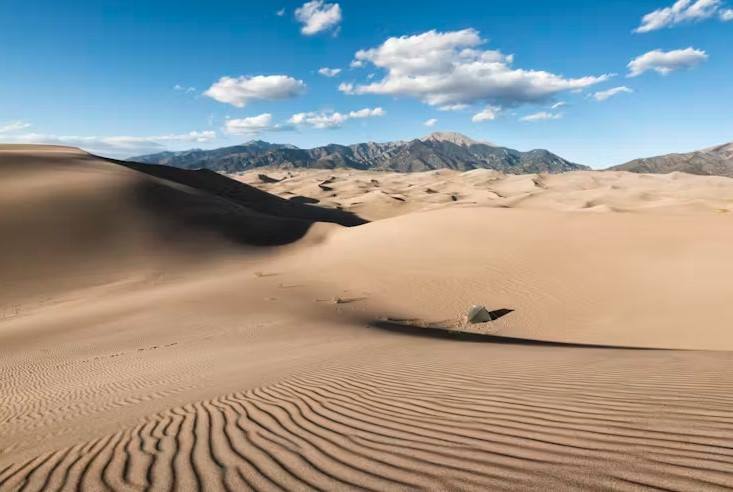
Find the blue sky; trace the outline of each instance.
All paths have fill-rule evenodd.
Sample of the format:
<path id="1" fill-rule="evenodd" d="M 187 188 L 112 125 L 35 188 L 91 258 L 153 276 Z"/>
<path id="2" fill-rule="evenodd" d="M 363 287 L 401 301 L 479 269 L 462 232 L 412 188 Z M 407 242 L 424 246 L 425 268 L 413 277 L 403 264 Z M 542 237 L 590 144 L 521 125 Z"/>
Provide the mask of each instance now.
<path id="1" fill-rule="evenodd" d="M 638 157 L 701 148 L 733 140 L 733 12 L 733 3 L 720 0 L 662 0 L 452 1 L 392 2 L 372 0 L 289 1 L 81 0 L 0 0 L 0 142 L 45 142 L 78 145 L 95 152 L 120 157 L 164 149 L 211 148 L 258 139 L 309 147 L 330 143 L 411 139 L 433 131 L 455 131 L 516 149 L 546 148 L 570 160 L 600 168 Z M 339 74 L 321 75 L 320 68 L 340 69 Z"/>

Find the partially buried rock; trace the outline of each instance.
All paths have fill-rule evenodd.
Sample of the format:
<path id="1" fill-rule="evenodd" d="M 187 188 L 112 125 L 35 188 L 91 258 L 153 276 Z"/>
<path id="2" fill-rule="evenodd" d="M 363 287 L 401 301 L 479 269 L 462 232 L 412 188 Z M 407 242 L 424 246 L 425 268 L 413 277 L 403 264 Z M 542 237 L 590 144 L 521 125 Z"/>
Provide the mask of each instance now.
<path id="1" fill-rule="evenodd" d="M 485 306 L 479 305 L 473 305 L 468 311 L 466 317 L 468 323 L 474 324 L 488 322 L 493 320 L 491 313 L 487 310 Z"/>

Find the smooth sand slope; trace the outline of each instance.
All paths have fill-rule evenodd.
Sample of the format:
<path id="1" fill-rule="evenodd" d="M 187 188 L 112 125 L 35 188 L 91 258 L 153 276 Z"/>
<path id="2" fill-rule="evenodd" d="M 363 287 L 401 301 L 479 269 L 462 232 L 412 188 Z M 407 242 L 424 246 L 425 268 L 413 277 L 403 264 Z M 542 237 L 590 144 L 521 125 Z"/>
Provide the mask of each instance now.
<path id="1" fill-rule="evenodd" d="M 174 490 L 523 489 L 712 490 L 733 487 L 733 383 L 732 226 L 733 180 L 675 175 L 662 179 L 618 173 L 575 173 L 559 177 L 462 174 L 379 175 L 346 173 L 319 187 L 329 176 L 294 174 L 292 183 L 256 184 L 288 199 L 288 192 L 305 198 L 287 201 L 211 173 L 122 165 L 66 148 L 7 146 L 0 151 L 0 490 Z M 362 189 L 364 208 L 343 199 L 347 187 L 356 201 L 360 186 L 373 180 L 432 188 L 436 193 L 404 192 L 404 202 Z M 478 334 L 452 335 L 467 307 L 477 302 L 505 312 L 499 320 L 467 329 Z M 342 212 L 319 193 L 339 194 Z M 583 199 L 600 200 L 594 207 L 579 206 Z M 483 201 L 463 198 L 484 193 Z"/>

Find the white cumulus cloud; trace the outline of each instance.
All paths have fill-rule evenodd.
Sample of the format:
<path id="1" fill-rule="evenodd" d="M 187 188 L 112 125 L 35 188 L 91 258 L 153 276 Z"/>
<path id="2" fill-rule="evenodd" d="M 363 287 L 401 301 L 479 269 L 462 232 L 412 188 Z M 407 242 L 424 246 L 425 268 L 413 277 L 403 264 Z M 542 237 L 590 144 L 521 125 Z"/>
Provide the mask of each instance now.
<path id="1" fill-rule="evenodd" d="M 318 70 L 318 74 L 328 77 L 334 77 L 340 74 L 342 70 L 339 68 L 333 68 L 323 67 Z"/>
<path id="2" fill-rule="evenodd" d="M 618 94 L 625 93 L 633 93 L 633 90 L 628 87 L 624 86 L 619 86 L 604 91 L 600 91 L 593 93 L 592 97 L 597 101 L 604 101 Z"/>
<path id="3" fill-rule="evenodd" d="M 294 114 L 288 121 L 291 125 L 321 129 L 333 128 L 337 128 L 341 126 L 347 121 L 353 119 L 360 119 L 383 116 L 387 113 L 380 107 L 373 108 L 365 108 L 347 113 L 342 113 L 333 111 L 313 112 L 307 112 Z"/>
<path id="4" fill-rule="evenodd" d="M 423 124 L 427 127 L 434 127 L 438 121 L 439 120 L 435 118 L 431 118 L 423 122 Z"/>
<path id="5" fill-rule="evenodd" d="M 373 94 L 414 97 L 432 106 L 447 108 L 481 102 L 503 106 L 544 100 L 564 91 L 580 90 L 608 79 L 611 75 L 589 76 L 568 78 L 545 71 L 512 68 L 513 57 L 496 50 L 486 50 L 481 47 L 485 42 L 474 28 L 440 33 L 434 30 L 411 36 L 392 37 L 376 48 L 357 51 L 352 66 L 371 64 L 386 71 L 386 75 L 380 80 L 362 85 L 342 84 L 338 89 L 348 94 Z"/>
<path id="6" fill-rule="evenodd" d="M 697 22 L 717 17 L 724 21 L 733 20 L 733 11 L 723 8 L 723 0 L 677 0 L 673 5 L 663 8 L 655 10 L 643 16 L 641 23 L 633 32 L 644 33 L 666 28 L 685 23 Z"/>
<path id="7" fill-rule="evenodd" d="M 542 111 L 525 116 L 520 118 L 520 121 L 525 122 L 534 122 L 550 120 L 557 120 L 562 118 L 562 113 L 553 113 Z"/>
<path id="8" fill-rule="evenodd" d="M 269 113 L 264 113 L 260 115 L 236 119 L 232 118 L 225 121 L 224 128 L 226 133 L 234 135 L 252 135 L 271 130 L 279 129 L 278 125 L 272 126 L 272 115 Z"/>
<path id="9" fill-rule="evenodd" d="M 338 3 L 326 3 L 322 0 L 313 0 L 307 2 L 295 10 L 295 17 L 302 25 L 301 32 L 305 35 L 313 35 L 331 29 L 337 28 L 342 19 L 341 9 Z"/>
<path id="10" fill-rule="evenodd" d="M 379 116 L 383 116 L 387 113 L 380 107 L 374 108 L 364 108 L 360 110 L 350 112 L 349 115 L 350 118 L 366 118 Z"/>
<path id="11" fill-rule="evenodd" d="M 204 95 L 223 103 L 227 103 L 241 108 L 253 100 L 281 100 L 294 97 L 302 93 L 305 89 L 305 83 L 292 77 L 284 75 L 260 75 L 249 77 L 243 76 L 235 77 L 223 76 L 203 93 Z"/>
<path id="12" fill-rule="evenodd" d="M 700 50 L 689 47 L 688 48 L 669 51 L 655 50 L 646 53 L 635 58 L 629 62 L 627 66 L 629 70 L 628 77 L 635 77 L 640 75 L 647 71 L 652 70 L 663 75 L 667 75 L 673 71 L 687 68 L 691 68 L 707 60 L 708 56 L 705 51 Z"/>
<path id="13" fill-rule="evenodd" d="M 497 115 L 500 110 L 500 108 L 492 106 L 488 106 L 483 110 L 473 115 L 472 120 L 474 122 L 479 122 L 490 121 L 496 119 Z"/>

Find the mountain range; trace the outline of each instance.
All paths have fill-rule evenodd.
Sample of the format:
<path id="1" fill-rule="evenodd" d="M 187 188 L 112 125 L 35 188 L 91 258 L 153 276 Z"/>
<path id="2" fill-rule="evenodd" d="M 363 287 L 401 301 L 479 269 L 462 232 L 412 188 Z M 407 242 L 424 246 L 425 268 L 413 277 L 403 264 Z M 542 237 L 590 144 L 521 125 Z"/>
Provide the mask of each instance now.
<path id="1" fill-rule="evenodd" d="M 621 165 L 615 166 L 609 169 L 628 171 L 640 173 L 653 173 L 662 174 L 676 171 L 700 175 L 715 175 L 733 177 L 733 142 L 726 144 L 687 153 L 676 153 L 646 158 L 636 159 Z"/>
<path id="2" fill-rule="evenodd" d="M 344 145 L 333 144 L 304 150 L 293 145 L 269 143 L 259 140 L 253 140 L 240 145 L 210 150 L 197 149 L 173 152 L 169 151 L 134 157 L 130 161 L 152 164 L 161 164 L 187 169 L 207 169 L 228 173 L 239 172 L 262 167 L 293 168 L 345 168 L 407 172 L 441 169 L 452 169 L 462 171 L 480 168 L 497 170 L 511 174 L 536 173 L 540 172 L 557 173 L 579 170 L 589 170 L 589 167 L 571 162 L 541 148 L 524 152 L 473 139 L 459 133 L 449 132 L 436 132 L 424 137 L 406 141 L 396 141 L 380 143 L 372 142 Z M 663 174 L 673 172 L 682 172 L 699 175 L 715 175 L 733 177 L 733 142 L 688 153 L 674 153 L 634 160 L 608 169 L 642 173 Z"/>
<path id="3" fill-rule="evenodd" d="M 446 132 L 436 132 L 424 137 L 411 140 L 380 143 L 373 142 L 344 145 L 333 144 L 309 149 L 304 149 L 285 144 L 276 144 L 255 140 L 240 145 L 210 150 L 197 149 L 177 152 L 166 152 L 134 157 L 128 160 L 142 163 L 161 164 L 187 169 L 201 168 L 230 173 L 263 167 L 296 168 L 337 168 L 342 167 L 365 170 L 379 170 L 405 172 L 422 171 L 447 168 L 463 171 L 480 168 L 493 169 L 513 174 L 546 172 L 553 173 L 590 169 L 585 166 L 568 161 L 546 150 L 538 149 L 523 152 L 482 141 L 477 141 L 458 133 Z"/>

